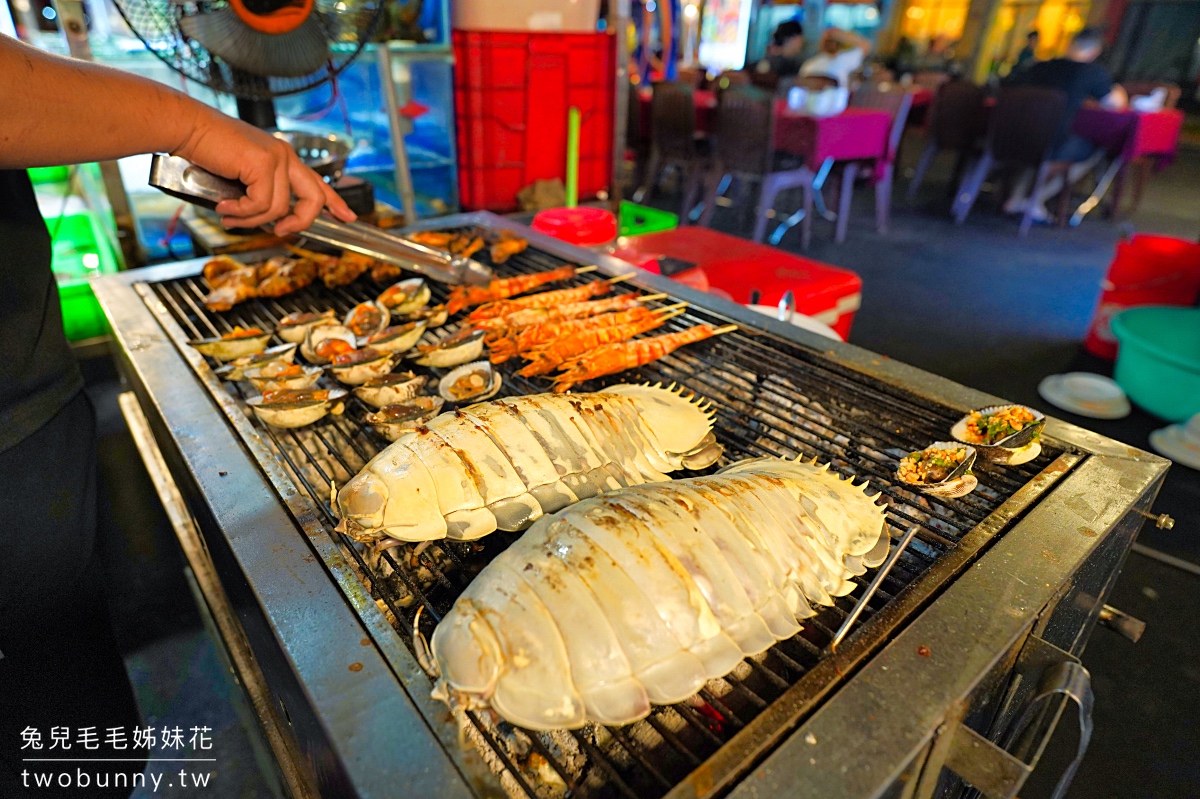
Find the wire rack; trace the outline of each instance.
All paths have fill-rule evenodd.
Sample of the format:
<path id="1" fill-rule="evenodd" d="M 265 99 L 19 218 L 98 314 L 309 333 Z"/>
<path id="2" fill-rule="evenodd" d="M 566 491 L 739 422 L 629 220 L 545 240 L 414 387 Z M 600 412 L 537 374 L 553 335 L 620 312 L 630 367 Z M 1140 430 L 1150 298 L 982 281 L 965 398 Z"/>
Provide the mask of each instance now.
<path id="1" fill-rule="evenodd" d="M 715 434 L 726 450 L 717 468 L 732 461 L 759 456 L 816 457 L 844 475 L 867 479 L 888 505 L 888 522 L 898 531 L 917 526 L 915 537 L 864 609 L 851 636 L 1060 453 L 1047 445 L 1036 461 L 1012 469 L 977 463 L 978 490 L 961 499 L 940 499 L 912 492 L 894 479 L 897 462 L 906 453 L 945 438 L 958 413 L 829 362 L 819 353 L 769 335 L 741 330 L 686 347 L 635 371 L 577 386 L 578 391 L 595 390 L 610 382 L 676 382 L 710 399 L 716 411 Z M 468 712 L 465 730 L 510 795 L 535 797 L 582 796 L 659 797 L 669 792 L 815 666 L 874 575 L 872 571 L 855 580 L 857 589 L 807 621 L 799 634 L 744 662 L 729 677 L 711 682 L 692 699 L 672 706 L 655 707 L 648 719 L 620 728 L 589 725 L 582 730 L 541 733 L 516 728 L 488 713 Z M 415 612 L 422 607 L 421 630 L 427 636 L 479 570 L 520 536 L 499 531 L 479 541 L 404 545 L 379 553 L 336 533 L 330 485 L 343 483 L 389 443 L 362 420 L 371 409 L 352 399 L 345 413 L 300 430 L 286 431 L 259 425 L 281 461 L 313 503 L 369 591 L 410 649 Z M 209 313 L 201 302 L 206 289 L 198 276 L 151 285 L 186 334 L 197 338 L 223 334 L 238 325 L 271 329 L 288 312 L 336 309 L 340 315 L 384 289 L 365 277 L 353 284 L 332 290 L 315 285 L 277 300 L 252 300 L 224 313 Z M 532 247 L 495 270 L 502 276 L 548 270 L 567 262 Z M 503 397 L 547 391 L 549 383 L 515 375 L 519 360 L 503 365 Z M 655 333 L 730 320 L 694 306 Z M 236 383 L 226 389 L 242 400 L 255 393 L 248 384 Z M 426 341 L 455 330 L 455 323 L 426 334 Z M 434 285 L 434 302 L 444 301 L 445 287 Z M 637 291 L 617 283 L 613 291 Z M 650 306 L 674 303 L 669 296 Z M 440 370 L 425 370 L 435 382 Z"/>

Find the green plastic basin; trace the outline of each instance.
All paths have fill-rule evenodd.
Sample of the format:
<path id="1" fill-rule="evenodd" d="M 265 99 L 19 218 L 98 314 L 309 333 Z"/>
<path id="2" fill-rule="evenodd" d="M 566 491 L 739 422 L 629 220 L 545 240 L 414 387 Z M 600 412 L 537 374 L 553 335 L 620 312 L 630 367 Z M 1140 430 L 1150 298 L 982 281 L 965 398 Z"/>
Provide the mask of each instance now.
<path id="1" fill-rule="evenodd" d="M 1200 412 L 1200 309 L 1173 307 L 1148 306 L 1130 309 L 1114 317 L 1110 326 L 1119 343 L 1114 378 L 1133 402 L 1152 414 L 1173 422 L 1183 421 Z"/>

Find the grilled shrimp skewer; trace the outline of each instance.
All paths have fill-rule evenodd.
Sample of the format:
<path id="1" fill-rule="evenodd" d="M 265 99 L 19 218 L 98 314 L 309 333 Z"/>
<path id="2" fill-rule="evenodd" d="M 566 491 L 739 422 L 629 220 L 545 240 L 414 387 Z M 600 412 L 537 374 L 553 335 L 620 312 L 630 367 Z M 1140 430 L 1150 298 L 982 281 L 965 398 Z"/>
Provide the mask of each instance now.
<path id="1" fill-rule="evenodd" d="M 642 339 L 609 345 L 586 353 L 572 361 L 565 363 L 560 374 L 555 377 L 554 392 L 563 393 L 579 382 L 639 367 L 665 356 L 682 346 L 735 330 L 736 325 L 714 328 L 706 323 L 683 330 Z"/>
<path id="2" fill-rule="evenodd" d="M 531 290 L 545 284 L 569 279 L 579 274 L 594 271 L 595 267 L 577 267 L 573 265 L 566 265 L 549 271 L 493 280 L 486 286 L 458 286 L 453 289 L 447 302 L 448 313 L 453 314 L 464 308 L 505 299 Z"/>
<path id="3" fill-rule="evenodd" d="M 589 329 L 574 336 L 522 354 L 530 363 L 519 370 L 519 374 L 526 377 L 547 374 L 571 359 L 606 346 L 627 341 L 638 335 L 658 328 L 669 319 L 684 312 L 682 308 L 667 313 L 616 326 Z"/>
<path id="4" fill-rule="evenodd" d="M 583 332 L 661 318 L 664 312 L 682 310 L 683 303 L 666 308 L 650 309 L 640 305 L 628 310 L 581 318 L 552 321 L 524 328 L 489 342 L 492 363 L 503 363 L 515 355 L 555 344 L 566 343 Z"/>
<path id="5" fill-rule="evenodd" d="M 635 275 L 631 273 L 606 280 L 595 280 L 580 286 L 539 293 L 514 299 L 501 300 L 485 304 L 477 308 L 468 315 L 467 320 L 472 323 L 507 315 L 524 309 L 535 308 L 552 308 L 560 305 L 584 301 L 608 293 L 614 284 L 631 278 Z"/>
<path id="6" fill-rule="evenodd" d="M 603 299 L 569 303 L 549 308 L 526 308 L 503 315 L 471 323 L 475 328 L 486 331 L 489 337 L 498 337 L 538 324 L 561 320 L 591 317 L 610 312 L 627 310 L 638 307 L 643 303 L 666 298 L 666 294 L 643 295 L 624 294 Z"/>
<path id="7" fill-rule="evenodd" d="M 859 486 L 814 463 L 762 458 L 738 462 L 717 475 L 631 487 L 587 500 L 541 520 L 479 573 L 434 631 L 431 643 L 436 684 L 433 695 L 458 709 L 490 708 L 511 723 L 536 730 L 582 727 L 588 720 L 608 725 L 625 725 L 649 715 L 651 704 L 677 703 L 696 693 L 707 680 L 725 676 L 744 659 L 798 633 L 803 620 L 855 588 L 850 579 L 885 561 L 890 543 L 882 507 Z"/>

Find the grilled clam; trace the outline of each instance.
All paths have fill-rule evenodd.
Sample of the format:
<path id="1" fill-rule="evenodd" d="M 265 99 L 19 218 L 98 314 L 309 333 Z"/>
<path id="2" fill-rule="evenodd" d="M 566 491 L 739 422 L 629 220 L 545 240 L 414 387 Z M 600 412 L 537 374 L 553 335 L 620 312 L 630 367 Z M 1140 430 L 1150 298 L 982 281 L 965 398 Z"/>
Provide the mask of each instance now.
<path id="1" fill-rule="evenodd" d="M 272 391 L 247 401 L 254 412 L 263 422 L 276 427 L 287 428 L 302 427 L 315 422 L 324 417 L 327 413 L 340 414 L 344 408 L 343 400 L 348 393 L 343 389 L 309 390 L 284 390 Z"/>
<path id="2" fill-rule="evenodd" d="M 483 351 L 485 331 L 465 328 L 464 329 L 431 345 L 419 345 L 417 349 L 419 354 L 414 360 L 420 365 L 437 368 L 448 368 L 478 359 Z"/>
<path id="3" fill-rule="evenodd" d="M 953 498 L 964 496 L 976 488 L 979 482 L 971 472 L 977 453 L 974 447 L 957 442 L 936 442 L 924 449 L 910 453 L 898 463 L 897 476 L 902 481 L 934 496 Z"/>
<path id="4" fill-rule="evenodd" d="M 381 408 L 387 405 L 404 402 L 418 395 L 428 379 L 424 376 L 407 371 L 387 374 L 380 377 L 371 378 L 361 385 L 353 389 L 355 396 L 376 408 Z"/>
<path id="5" fill-rule="evenodd" d="M 348 385 L 359 385 L 374 377 L 379 377 L 388 373 L 400 359 L 400 354 L 379 351 L 370 347 L 333 356 L 330 369 L 337 380 Z"/>
<path id="6" fill-rule="evenodd" d="M 408 321 L 425 321 L 428 329 L 434 329 L 442 326 L 448 319 L 448 310 L 445 304 L 425 307 L 405 316 Z"/>
<path id="7" fill-rule="evenodd" d="M 502 384 L 502 376 L 488 360 L 481 360 L 460 366 L 452 370 L 439 381 L 438 391 L 442 398 L 451 403 L 476 402 L 489 399 L 498 393 Z"/>
<path id="8" fill-rule="evenodd" d="M 233 330 L 219 337 L 192 340 L 187 343 L 202 354 L 224 362 L 251 355 L 262 351 L 266 346 L 272 334 L 255 327 L 247 328 L 236 326 Z"/>
<path id="9" fill-rule="evenodd" d="M 280 321 L 276 329 L 276 333 L 283 341 L 298 343 L 302 342 L 310 328 L 323 325 L 336 324 L 336 312 L 332 309 L 320 313 L 306 312 L 300 312 L 289 314 Z"/>
<path id="10" fill-rule="evenodd" d="M 367 415 L 365 420 L 390 441 L 394 442 L 405 432 L 416 428 L 427 422 L 439 413 L 443 404 L 442 398 L 437 396 L 416 396 L 402 403 L 386 405 L 378 411 Z"/>
<path id="11" fill-rule="evenodd" d="M 363 339 L 386 328 L 390 320 L 390 311 L 384 306 L 377 302 L 364 302 L 357 305 L 348 312 L 343 321 L 343 325 L 354 333 L 359 339 Z"/>
<path id="12" fill-rule="evenodd" d="M 1034 460 L 1041 452 L 1040 438 L 1045 422 L 1044 414 L 1026 406 L 1018 405 L 1002 405 L 988 407 L 973 411 L 962 418 L 951 428 L 951 435 L 957 441 L 972 445 L 984 459 L 1004 465 L 1019 465 Z"/>
<path id="13" fill-rule="evenodd" d="M 389 327 L 365 338 L 365 345 L 381 351 L 388 352 L 405 353 L 417 344 L 426 329 L 426 324 L 423 320 Z"/>
<path id="14" fill-rule="evenodd" d="M 324 370 L 316 366 L 307 366 L 279 361 L 274 361 L 263 366 L 245 370 L 244 377 L 261 393 L 286 389 L 296 390 L 309 389 L 316 385 Z"/>
<path id="15" fill-rule="evenodd" d="M 300 346 L 300 353 L 310 363 L 318 365 L 328 365 L 335 355 L 348 353 L 357 348 L 357 336 L 350 329 L 338 324 L 309 327 L 304 341 Z"/>
<path id="16" fill-rule="evenodd" d="M 402 316 L 415 313 L 424 307 L 429 301 L 431 297 L 431 291 L 423 278 L 413 278 L 398 282 L 381 293 L 378 298 L 378 302 L 387 308 L 394 314 Z"/>
<path id="17" fill-rule="evenodd" d="M 222 379 L 236 381 L 244 379 L 244 372 L 250 369 L 262 367 L 270 363 L 279 362 L 290 364 L 294 361 L 297 344 L 290 343 L 269 348 L 255 354 L 238 358 L 217 368 L 213 373 Z"/>

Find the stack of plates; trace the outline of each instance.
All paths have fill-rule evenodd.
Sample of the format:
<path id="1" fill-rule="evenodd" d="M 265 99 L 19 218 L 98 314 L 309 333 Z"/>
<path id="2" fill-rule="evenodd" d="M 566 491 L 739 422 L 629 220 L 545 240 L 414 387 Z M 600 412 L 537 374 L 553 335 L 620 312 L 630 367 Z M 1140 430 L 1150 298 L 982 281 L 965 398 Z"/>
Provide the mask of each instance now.
<path id="1" fill-rule="evenodd" d="M 1149 437 L 1151 446 L 1160 454 L 1178 463 L 1200 471 L 1200 414 L 1195 414 L 1184 424 L 1176 424 L 1151 432 Z"/>
<path id="2" fill-rule="evenodd" d="M 1123 390 L 1115 381 L 1101 375 L 1084 372 L 1073 372 L 1045 377 L 1038 386 L 1040 396 L 1055 406 L 1072 413 L 1091 418 L 1112 420 L 1122 418 L 1130 413 L 1131 406 Z"/>

